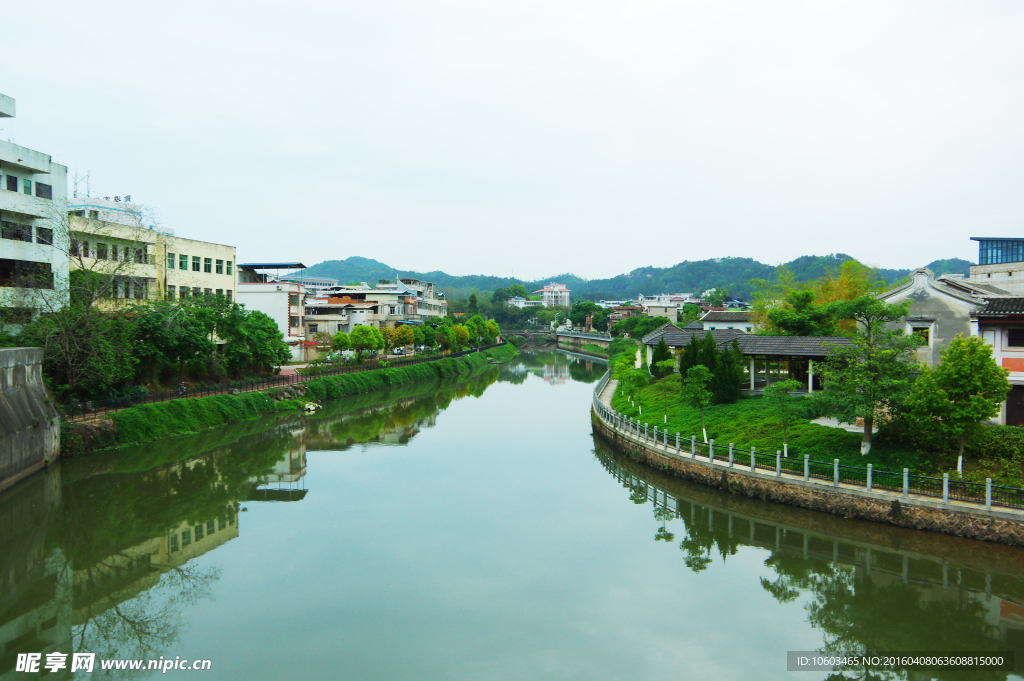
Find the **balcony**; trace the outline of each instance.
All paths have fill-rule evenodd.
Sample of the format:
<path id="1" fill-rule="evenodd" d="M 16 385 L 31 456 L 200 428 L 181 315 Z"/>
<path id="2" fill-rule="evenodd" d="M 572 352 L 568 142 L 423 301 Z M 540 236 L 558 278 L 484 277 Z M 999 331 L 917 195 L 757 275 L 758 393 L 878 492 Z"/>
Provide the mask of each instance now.
<path id="1" fill-rule="evenodd" d="M 16 213 L 31 218 L 53 218 L 53 201 L 17 192 L 0 189 L 0 211 Z"/>
<path id="2" fill-rule="evenodd" d="M 5 141 L 0 141 L 0 162 L 13 166 L 22 171 L 33 174 L 49 174 L 51 170 L 51 159 L 50 155 L 36 151 Z"/>

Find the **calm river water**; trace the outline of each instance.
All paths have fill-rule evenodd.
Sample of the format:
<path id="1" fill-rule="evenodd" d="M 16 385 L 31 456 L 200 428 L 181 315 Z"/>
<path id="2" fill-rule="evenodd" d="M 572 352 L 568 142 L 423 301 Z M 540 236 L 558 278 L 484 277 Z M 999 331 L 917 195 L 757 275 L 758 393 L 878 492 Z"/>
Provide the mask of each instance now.
<path id="1" fill-rule="evenodd" d="M 1024 551 L 860 522 L 744 499 L 660 476 L 610 451 L 591 435 L 588 400 L 605 366 L 560 354 L 527 354 L 456 383 L 333 402 L 314 416 L 245 423 L 191 437 L 68 461 L 0 496 L 0 680 L 31 678 L 14 670 L 18 652 L 95 652 L 99 658 L 210 659 L 212 668 L 197 679 L 509 679 L 826 679 L 831 672 L 786 672 L 786 651 L 1014 650 L 1024 664 Z M 1008 672 L 902 672 L 869 678 L 1004 679 Z M 119 671 L 120 678 L 153 678 L 155 671 Z M 44 678 L 71 678 L 67 669 L 39 674 Z"/>

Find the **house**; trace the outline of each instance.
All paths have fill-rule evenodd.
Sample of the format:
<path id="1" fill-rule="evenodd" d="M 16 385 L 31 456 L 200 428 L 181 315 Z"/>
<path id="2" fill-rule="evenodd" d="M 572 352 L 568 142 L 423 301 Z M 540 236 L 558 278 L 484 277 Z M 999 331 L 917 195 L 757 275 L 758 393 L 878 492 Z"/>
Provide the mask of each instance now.
<path id="1" fill-rule="evenodd" d="M 1001 410 L 998 423 L 1017 426 L 1024 425 L 1024 297 L 1004 297 L 990 300 L 985 306 L 973 312 L 971 316 L 974 332 L 991 346 L 994 359 L 998 365 L 1006 369 L 1011 386 L 1011 391 Z"/>
<path id="2" fill-rule="evenodd" d="M 679 308 L 673 303 L 653 303 L 646 306 L 646 317 L 663 317 L 674 323 L 678 320 L 678 316 Z"/>
<path id="3" fill-rule="evenodd" d="M 561 306 L 570 307 L 570 290 L 564 285 L 557 283 L 549 283 L 543 288 L 533 293 L 539 294 L 544 307 Z"/>
<path id="4" fill-rule="evenodd" d="M 338 285 L 338 280 L 330 278 L 316 277 L 305 275 L 300 272 L 278 276 L 279 281 L 285 281 L 302 284 L 308 294 L 315 297 L 319 296 L 323 290 Z"/>
<path id="5" fill-rule="evenodd" d="M 522 309 L 532 307 L 541 307 L 544 305 L 542 301 L 538 300 L 530 300 L 519 296 L 508 299 L 508 304 Z"/>
<path id="6" fill-rule="evenodd" d="M 377 325 L 393 327 L 397 324 L 422 324 L 431 319 L 447 316 L 447 302 L 443 293 L 437 292 L 434 284 L 409 277 L 396 279 L 392 282 L 381 282 L 374 286 L 364 282 L 358 284 L 333 286 L 322 290 L 317 299 L 348 298 L 354 301 L 376 304 L 377 311 L 375 318 Z"/>
<path id="7" fill-rule="evenodd" d="M 620 306 L 613 307 L 608 315 L 608 322 L 609 326 L 622 320 L 632 316 L 643 315 L 645 311 L 643 307 L 639 306 L 622 305 Z"/>
<path id="8" fill-rule="evenodd" d="M 293 268 L 298 269 L 305 269 L 301 263 L 247 263 L 238 265 L 237 302 L 244 305 L 248 310 L 258 310 L 273 319 L 282 333 L 285 342 L 291 346 L 293 361 L 305 361 L 304 342 L 308 340 L 304 322 L 306 293 L 303 284 L 285 281 L 277 281 L 268 271 Z"/>
<path id="9" fill-rule="evenodd" d="M 0 141 L 0 306 L 4 313 L 0 323 L 24 324 L 41 311 L 56 311 L 68 303 L 68 255 L 69 239 L 62 210 L 67 194 L 67 170 L 65 166 L 55 163 L 50 155 L 5 141 Z M 0 119 L 15 117 L 15 100 L 0 93 Z"/>
<path id="10" fill-rule="evenodd" d="M 737 329 L 750 333 L 752 329 L 751 313 L 743 311 L 723 310 L 725 311 L 710 311 L 704 314 L 700 320 L 701 325 L 704 330 L 724 329 Z"/>
<path id="11" fill-rule="evenodd" d="M 115 279 L 110 291 L 112 300 L 173 299 L 217 294 L 232 300 L 235 294 L 235 247 L 176 236 L 173 231 L 149 225 L 141 207 L 121 198 L 75 197 L 68 201 L 68 228 L 71 234 L 70 251 L 70 265 L 72 269 L 85 267 L 94 272 L 105 273 Z"/>
<path id="12" fill-rule="evenodd" d="M 984 308 L 990 299 L 1008 297 L 1009 293 L 995 286 L 959 277 L 936 277 L 928 268 L 920 268 L 911 273 L 909 282 L 878 295 L 878 298 L 888 303 L 898 303 L 906 301 L 910 303 L 909 315 L 897 322 L 889 323 L 888 328 L 918 334 L 925 342 L 917 351 L 917 359 L 923 363 L 933 366 L 940 361 L 940 354 L 957 335 L 972 336 L 972 314 Z"/>

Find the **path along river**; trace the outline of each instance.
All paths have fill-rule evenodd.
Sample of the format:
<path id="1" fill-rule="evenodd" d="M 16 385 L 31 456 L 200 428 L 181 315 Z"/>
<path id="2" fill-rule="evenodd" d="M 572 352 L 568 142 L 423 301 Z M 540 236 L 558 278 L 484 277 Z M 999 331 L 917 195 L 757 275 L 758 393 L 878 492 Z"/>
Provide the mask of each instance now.
<path id="1" fill-rule="evenodd" d="M 14 670 L 19 652 L 96 652 L 99 658 L 209 658 L 208 679 L 616 679 L 824 679 L 830 672 L 786 672 L 787 650 L 1014 650 L 1024 663 L 1024 550 L 858 522 L 736 497 L 664 477 L 617 455 L 590 434 L 590 395 L 605 366 L 559 354 L 531 354 L 485 370 L 457 384 L 406 387 L 401 393 L 336 401 L 314 416 L 245 423 L 194 436 L 67 461 L 0 496 L 0 680 L 31 678 Z M 1005 672 L 897 672 L 870 678 L 1019 678 Z M 153 678 L 156 671 L 118 672 L 120 678 Z M 39 674 L 43 678 L 70 678 L 64 670 Z"/>

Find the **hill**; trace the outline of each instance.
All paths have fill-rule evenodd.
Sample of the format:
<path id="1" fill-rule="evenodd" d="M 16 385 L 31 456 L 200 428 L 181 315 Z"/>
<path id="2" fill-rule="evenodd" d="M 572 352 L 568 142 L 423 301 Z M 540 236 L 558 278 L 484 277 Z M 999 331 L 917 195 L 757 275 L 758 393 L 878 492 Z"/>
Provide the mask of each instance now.
<path id="1" fill-rule="evenodd" d="M 532 291 L 551 281 L 566 284 L 574 296 L 593 300 L 634 298 L 640 294 L 687 292 L 698 293 L 716 286 L 726 287 L 732 295 L 742 298 L 749 297 L 752 291 L 750 279 L 773 277 L 777 268 L 748 258 L 719 258 L 697 261 L 684 261 L 668 268 L 644 267 L 611 278 L 588 280 L 566 273 L 534 281 L 484 275 L 455 276 L 440 271 L 422 272 L 398 270 L 373 259 L 355 256 L 342 260 L 325 261 L 306 269 L 307 275 L 335 278 L 343 283 L 365 281 L 372 284 L 381 279 L 393 279 L 397 276 L 411 276 L 434 282 L 451 300 L 466 297 L 473 291 L 485 292 L 519 283 Z M 852 257 L 844 253 L 822 256 L 802 256 L 784 264 L 793 271 L 798 281 L 814 280 Z M 949 273 L 968 274 L 971 263 L 965 260 L 954 258 L 934 261 L 925 265 L 937 275 Z M 891 283 L 909 274 L 913 268 L 901 269 L 878 269 L 879 276 Z"/>

